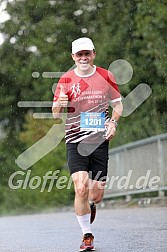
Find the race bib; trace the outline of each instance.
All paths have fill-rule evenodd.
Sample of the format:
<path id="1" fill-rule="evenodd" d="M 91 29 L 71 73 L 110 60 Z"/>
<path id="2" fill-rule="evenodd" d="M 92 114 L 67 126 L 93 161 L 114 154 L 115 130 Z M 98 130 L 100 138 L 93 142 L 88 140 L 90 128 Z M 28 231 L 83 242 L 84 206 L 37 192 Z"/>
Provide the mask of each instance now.
<path id="1" fill-rule="evenodd" d="M 104 131 L 105 129 L 105 114 L 104 112 L 100 113 L 96 112 L 81 112 L 80 117 L 80 130 L 83 131 Z"/>

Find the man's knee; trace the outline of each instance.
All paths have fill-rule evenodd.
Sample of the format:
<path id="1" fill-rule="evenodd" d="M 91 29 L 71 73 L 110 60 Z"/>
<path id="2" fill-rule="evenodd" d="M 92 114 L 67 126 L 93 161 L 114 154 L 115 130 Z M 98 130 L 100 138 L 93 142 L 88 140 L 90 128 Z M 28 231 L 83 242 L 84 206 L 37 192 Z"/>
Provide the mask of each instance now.
<path id="1" fill-rule="evenodd" d="M 88 178 L 85 174 L 85 176 L 78 176 L 81 174 L 77 174 L 72 177 L 73 179 L 74 187 L 76 196 L 81 197 L 83 198 L 88 197 L 89 191 L 88 182 Z"/>
<path id="2" fill-rule="evenodd" d="M 88 197 L 89 191 L 87 186 L 83 184 L 77 187 L 75 187 L 75 192 L 76 196 L 81 197 L 79 198 L 84 198 Z"/>

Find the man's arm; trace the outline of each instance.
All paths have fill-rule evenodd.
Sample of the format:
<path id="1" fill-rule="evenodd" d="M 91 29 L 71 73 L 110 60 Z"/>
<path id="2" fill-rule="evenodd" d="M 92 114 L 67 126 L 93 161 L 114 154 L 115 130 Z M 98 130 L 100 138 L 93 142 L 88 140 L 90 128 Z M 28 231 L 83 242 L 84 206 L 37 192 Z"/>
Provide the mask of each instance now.
<path id="1" fill-rule="evenodd" d="M 52 112 L 53 116 L 55 119 L 60 118 L 60 113 L 62 113 L 64 108 L 60 107 L 59 103 L 57 102 L 56 101 L 52 107 Z"/>
<path id="2" fill-rule="evenodd" d="M 120 118 L 122 114 L 123 110 L 123 105 L 121 101 L 119 101 L 112 104 L 113 111 L 112 112 L 111 122 L 113 120 L 115 120 L 117 123 Z"/>
<path id="3" fill-rule="evenodd" d="M 116 131 L 117 123 L 121 116 L 123 111 L 123 106 L 121 101 L 117 101 L 119 102 L 112 103 L 112 108 L 113 108 L 111 120 L 105 124 L 107 128 L 106 137 L 107 140 L 111 140 L 112 138 L 116 133 Z"/>
<path id="4" fill-rule="evenodd" d="M 59 97 L 56 102 L 53 103 L 52 110 L 53 117 L 56 119 L 56 118 L 60 118 L 60 113 L 63 112 L 65 106 L 66 108 L 68 104 L 68 95 L 65 94 L 63 85 L 61 85 L 60 88 L 60 93 Z"/>

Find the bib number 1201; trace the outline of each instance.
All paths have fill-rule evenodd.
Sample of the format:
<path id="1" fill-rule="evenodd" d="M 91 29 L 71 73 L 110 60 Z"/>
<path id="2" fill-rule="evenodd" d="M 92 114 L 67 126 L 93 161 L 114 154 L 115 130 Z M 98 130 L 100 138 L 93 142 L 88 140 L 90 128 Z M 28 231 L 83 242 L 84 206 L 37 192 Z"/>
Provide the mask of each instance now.
<path id="1" fill-rule="evenodd" d="M 95 118 L 85 118 L 85 123 L 88 127 L 88 125 L 93 126 L 101 126 L 102 124 L 102 120 L 100 117 L 99 119 Z"/>
<path id="2" fill-rule="evenodd" d="M 104 112 L 100 113 L 96 112 L 81 112 L 80 125 L 80 130 L 83 131 L 104 131 L 105 129 L 105 114 Z"/>

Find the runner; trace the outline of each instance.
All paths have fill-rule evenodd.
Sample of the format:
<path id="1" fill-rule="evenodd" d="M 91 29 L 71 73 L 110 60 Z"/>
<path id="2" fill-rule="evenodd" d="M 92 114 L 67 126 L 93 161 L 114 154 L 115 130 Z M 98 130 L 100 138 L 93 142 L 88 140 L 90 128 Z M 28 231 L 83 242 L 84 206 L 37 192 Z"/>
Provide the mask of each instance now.
<path id="1" fill-rule="evenodd" d="M 91 228 L 91 223 L 94 221 L 96 213 L 96 204 L 102 201 L 107 173 L 108 167 L 108 141 L 112 139 L 116 132 L 117 123 L 122 113 L 122 109 L 121 97 L 116 83 L 112 73 L 104 69 L 94 65 L 94 61 L 96 54 L 94 44 L 90 38 L 83 37 L 72 42 L 72 58 L 76 64 L 76 68 L 65 73 L 60 79 L 55 92 L 52 109 L 54 118 L 59 118 L 64 109 L 67 107 L 66 132 L 65 138 L 66 142 L 68 164 L 74 185 L 75 191 L 75 197 L 74 206 L 76 215 L 83 234 L 82 243 L 80 247 L 80 251 L 90 250 L 94 250 L 94 237 Z M 111 119 L 109 116 L 109 107 L 110 103 L 113 109 Z"/>

